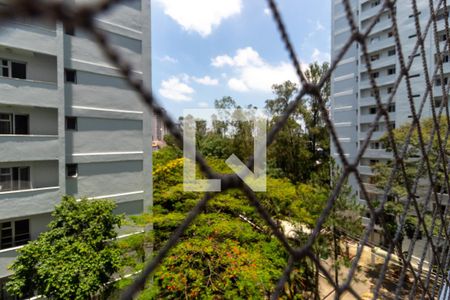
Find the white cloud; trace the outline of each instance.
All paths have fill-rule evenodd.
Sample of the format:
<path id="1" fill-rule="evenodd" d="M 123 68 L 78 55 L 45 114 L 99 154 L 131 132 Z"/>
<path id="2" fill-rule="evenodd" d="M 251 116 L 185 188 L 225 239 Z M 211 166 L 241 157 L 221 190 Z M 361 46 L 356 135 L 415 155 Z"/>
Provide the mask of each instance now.
<path id="1" fill-rule="evenodd" d="M 228 81 L 228 86 L 233 90 L 237 91 L 244 92 L 248 91 L 249 89 L 245 83 L 242 79 L 232 78 Z"/>
<path id="2" fill-rule="evenodd" d="M 196 77 L 192 77 L 193 80 L 198 83 L 201 84 L 209 86 L 213 86 L 218 85 L 219 82 L 218 79 L 212 78 L 208 76 L 205 76 L 201 78 Z"/>
<path id="3" fill-rule="evenodd" d="M 178 60 L 177 59 L 172 57 L 168 55 L 166 55 L 158 60 L 161 60 L 159 61 L 173 63 L 178 63 Z"/>
<path id="4" fill-rule="evenodd" d="M 325 28 L 320 21 L 316 21 L 316 26 L 315 30 L 318 31 L 324 31 L 325 29 Z"/>
<path id="5" fill-rule="evenodd" d="M 227 85 L 233 90 L 241 92 L 244 92 L 252 90 L 257 91 L 270 92 L 273 84 L 280 84 L 287 80 L 289 80 L 298 83 L 296 74 L 291 64 L 286 62 L 281 62 L 277 64 L 270 64 L 262 59 L 258 52 L 250 47 L 238 49 L 235 56 L 222 55 L 212 59 L 212 65 L 216 67 L 223 67 L 228 66 L 233 68 L 235 75 L 230 78 Z"/>
<path id="6" fill-rule="evenodd" d="M 189 0 L 158 0 L 163 5 L 165 14 L 169 16 L 179 24 L 184 30 L 198 32 L 201 36 L 205 37 L 209 35 L 215 27 L 219 26 L 223 20 L 240 13 L 242 8 L 242 0 Z"/>
<path id="7" fill-rule="evenodd" d="M 259 54 L 254 49 L 250 47 L 245 47 L 247 48 L 238 49 L 235 56 L 231 57 L 227 55 L 223 55 L 213 58 L 211 64 L 216 67 L 222 67 L 227 65 L 232 66 L 242 67 L 250 65 L 260 65 L 264 64 L 264 63 Z"/>
<path id="8" fill-rule="evenodd" d="M 161 86 L 159 90 L 160 95 L 168 99 L 178 102 L 190 101 L 192 99 L 191 95 L 196 91 L 188 85 L 182 81 L 184 76 L 177 77 L 173 76 L 168 79 L 162 81 Z"/>
<path id="9" fill-rule="evenodd" d="M 314 48 L 311 58 L 314 63 L 316 61 L 320 63 L 326 62 L 329 62 L 330 60 L 330 54 L 326 52 L 323 52 L 316 48 Z"/>
<path id="10" fill-rule="evenodd" d="M 199 102 L 198 105 L 200 108 L 208 108 L 209 106 L 208 102 Z"/>
<path id="11" fill-rule="evenodd" d="M 271 14 L 271 10 L 269 8 L 265 8 L 264 10 L 264 14 L 269 16 Z"/>

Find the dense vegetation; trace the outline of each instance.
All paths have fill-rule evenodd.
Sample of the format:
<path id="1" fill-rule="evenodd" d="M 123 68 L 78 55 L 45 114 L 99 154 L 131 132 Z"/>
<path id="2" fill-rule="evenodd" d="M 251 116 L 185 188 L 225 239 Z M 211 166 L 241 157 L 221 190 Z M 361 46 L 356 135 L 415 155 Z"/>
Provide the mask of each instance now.
<path id="1" fill-rule="evenodd" d="M 12 267 L 15 273 L 8 285 L 9 291 L 22 297 L 35 291 L 52 299 L 84 299 L 98 295 L 103 291 L 103 296 L 113 298 L 113 294 L 106 293 L 106 283 L 117 277 L 139 271 L 148 257 L 150 247 L 158 251 L 189 211 L 201 198 L 203 194 L 183 191 L 183 154 L 167 136 L 168 147 L 153 153 L 154 204 L 152 211 L 126 221 L 126 225 L 152 227 L 151 231 L 115 241 L 114 227 L 120 225 L 120 218 L 112 215 L 113 203 L 106 201 L 77 201 L 66 197 L 54 213 L 55 220 L 50 224 L 50 230 L 22 249 L 19 257 Z M 288 262 L 288 254 L 240 190 L 229 190 L 212 198 L 203 212 L 185 232 L 176 247 L 172 249 L 141 295 L 139 299 L 191 299 L 195 298 L 218 299 L 264 299 L 270 295 Z M 329 155 L 329 135 L 321 116 L 318 98 L 298 99 L 299 105 L 280 132 L 268 152 L 267 192 L 256 193 L 258 198 L 294 246 L 303 245 L 320 217 L 332 190 L 334 179 L 330 174 L 338 174 Z M 253 152 L 252 123 L 229 120 L 216 120 L 209 129 L 204 120 L 197 120 L 197 148 L 206 158 L 209 165 L 217 172 L 232 173 L 224 161 L 233 153 L 245 162 Z M 340 244 L 335 242 L 344 234 L 359 235 L 362 228 L 360 218 L 361 208 L 357 205 L 349 187 L 345 185 L 313 247 L 315 255 L 322 260 L 332 257 L 336 270 L 344 259 Z M 294 269 L 283 291 L 283 299 L 303 299 L 318 293 L 319 270 L 309 258 L 294 262 Z M 274 98 L 266 101 L 265 108 L 269 114 L 269 130 L 281 117 L 283 112 L 298 94 L 298 87 L 290 82 L 273 86 Z M 329 65 L 312 64 L 305 75 L 316 83 Z M 234 99 L 225 97 L 216 101 L 216 108 L 236 111 L 240 108 Z M 121 290 L 129 284 L 132 278 L 118 280 L 113 286 Z M 325 85 L 322 96 L 326 101 L 329 97 L 329 86 Z"/>

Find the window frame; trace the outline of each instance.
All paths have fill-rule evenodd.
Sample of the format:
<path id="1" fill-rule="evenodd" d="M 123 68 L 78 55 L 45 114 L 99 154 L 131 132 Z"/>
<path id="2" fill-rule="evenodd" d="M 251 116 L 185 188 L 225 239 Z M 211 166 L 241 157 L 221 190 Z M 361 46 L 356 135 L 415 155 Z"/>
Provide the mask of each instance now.
<path id="1" fill-rule="evenodd" d="M 18 60 L 4 58 L 0 58 L 2 71 L 0 74 L 0 77 L 2 77 L 14 79 L 27 80 L 28 78 L 28 74 L 27 69 L 28 71 L 27 62 Z M 15 77 L 12 76 L 13 72 L 13 63 L 17 64 L 21 64 L 24 65 L 25 69 L 25 78 Z M 3 74 L 4 69 L 7 69 L 8 76 Z M 3 63 L 6 62 L 6 65 Z"/>
<path id="2" fill-rule="evenodd" d="M 4 221 L 0 222 L 0 249 L 7 249 L 27 244 L 31 239 L 30 223 L 30 219 L 17 219 L 19 220 L 8 221 Z M 21 234 L 17 234 L 17 226 L 19 222 L 27 222 L 27 232 Z M 9 231 L 11 235 L 4 236 L 4 232 L 6 232 Z M 4 242 L 4 239 L 10 239 L 10 242 Z M 19 239 L 19 235 L 21 238 Z"/>

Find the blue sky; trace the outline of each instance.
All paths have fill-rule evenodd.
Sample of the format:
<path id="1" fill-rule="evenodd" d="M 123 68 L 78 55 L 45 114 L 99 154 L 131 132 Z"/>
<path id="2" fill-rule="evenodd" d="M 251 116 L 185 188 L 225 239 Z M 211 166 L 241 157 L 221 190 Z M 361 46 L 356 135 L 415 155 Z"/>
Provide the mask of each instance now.
<path id="1" fill-rule="evenodd" d="M 263 108 L 265 100 L 272 98 L 271 84 L 296 79 L 265 1 L 261 0 L 152 0 L 152 87 L 157 98 L 173 117 L 177 118 L 185 108 L 193 109 L 204 107 L 213 107 L 214 100 L 226 96 L 231 96 L 241 105 L 252 104 Z M 278 4 L 301 62 L 306 64 L 316 60 L 321 61 L 329 60 L 331 32 L 331 9 L 330 0 L 279 0 Z"/>

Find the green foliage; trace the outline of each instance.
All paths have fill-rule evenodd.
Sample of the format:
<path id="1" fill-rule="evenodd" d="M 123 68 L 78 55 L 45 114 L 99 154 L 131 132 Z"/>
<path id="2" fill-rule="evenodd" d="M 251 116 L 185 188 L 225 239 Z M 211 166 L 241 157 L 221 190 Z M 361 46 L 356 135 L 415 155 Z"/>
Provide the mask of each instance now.
<path id="1" fill-rule="evenodd" d="M 34 291 L 51 299 L 86 299 L 102 290 L 110 279 L 111 275 L 119 269 L 120 263 L 120 251 L 115 242 L 110 240 L 116 237 L 116 227 L 121 225 L 121 217 L 113 215 L 114 202 L 105 200 L 86 200 L 77 201 L 72 197 L 64 197 L 53 213 L 53 220 L 49 225 L 49 231 L 42 233 L 37 240 L 31 242 L 19 250 L 19 255 L 11 268 L 14 272 L 7 284 L 7 288 L 9 293 L 22 297 L 31 296 Z"/>

